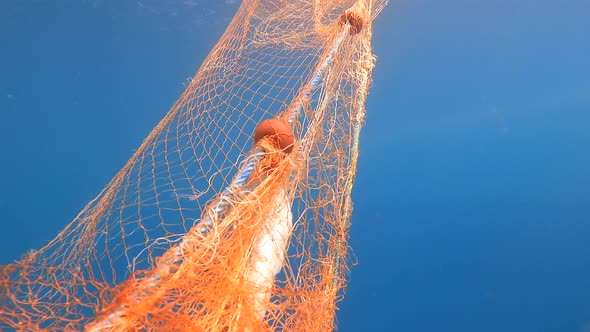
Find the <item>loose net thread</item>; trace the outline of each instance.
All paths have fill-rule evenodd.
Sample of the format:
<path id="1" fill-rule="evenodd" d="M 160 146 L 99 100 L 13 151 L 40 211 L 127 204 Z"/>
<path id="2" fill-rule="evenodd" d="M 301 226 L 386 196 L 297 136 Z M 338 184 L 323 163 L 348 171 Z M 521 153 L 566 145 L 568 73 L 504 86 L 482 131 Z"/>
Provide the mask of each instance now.
<path id="1" fill-rule="evenodd" d="M 17 262 L 0 268 L 0 327 L 24 330 L 159 330 L 172 331 L 267 330 L 322 331 L 334 329 L 336 302 L 341 299 L 347 270 L 347 230 L 352 206 L 350 195 L 356 169 L 359 133 L 364 115 L 364 103 L 373 63 L 371 51 L 371 23 L 385 5 L 385 1 L 251 1 L 245 1 L 227 30 L 174 106 L 105 189 L 48 245 Z M 292 206 L 293 222 L 286 261 L 271 290 L 263 318 L 255 312 L 251 294 L 261 290 L 244 278 L 252 259 L 252 241 L 277 209 L 277 193 L 283 193 Z M 297 139 L 295 151 L 287 156 L 267 141 L 252 149 L 251 134 L 263 119 L 278 117 L 290 123 Z M 340 16 L 349 8 L 365 22 L 358 33 L 350 33 L 351 24 Z M 248 166 L 251 174 L 238 186 L 236 181 Z M 223 201 L 224 209 L 214 210 Z"/>

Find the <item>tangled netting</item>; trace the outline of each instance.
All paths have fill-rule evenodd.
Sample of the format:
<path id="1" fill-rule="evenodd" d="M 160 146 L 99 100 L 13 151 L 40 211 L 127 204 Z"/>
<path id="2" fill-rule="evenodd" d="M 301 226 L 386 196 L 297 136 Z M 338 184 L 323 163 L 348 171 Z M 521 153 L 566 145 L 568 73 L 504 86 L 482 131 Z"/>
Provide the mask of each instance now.
<path id="1" fill-rule="evenodd" d="M 176 103 L 102 192 L 50 243 L 13 264 L 0 267 L 0 328 L 30 331 L 48 330 L 127 331 L 138 330 L 187 331 L 326 331 L 334 329 L 336 305 L 342 297 L 348 270 L 348 229 L 352 209 L 351 192 L 356 170 L 360 132 L 365 112 L 364 105 L 374 61 L 371 49 L 372 22 L 385 5 L 385 0 L 245 0 L 227 30 Z"/>

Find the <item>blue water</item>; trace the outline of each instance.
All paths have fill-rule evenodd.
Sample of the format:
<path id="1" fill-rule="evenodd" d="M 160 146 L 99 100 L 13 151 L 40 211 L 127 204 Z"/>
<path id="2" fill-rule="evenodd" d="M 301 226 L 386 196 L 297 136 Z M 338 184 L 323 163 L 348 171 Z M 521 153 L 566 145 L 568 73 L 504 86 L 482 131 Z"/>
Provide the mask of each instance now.
<path id="1" fill-rule="evenodd" d="M 360 165 L 354 193 L 356 203 L 350 240 L 356 258 L 345 300 L 339 306 L 339 331 L 524 331 L 590 332 L 590 90 L 590 3 L 586 1 L 475 1 L 459 0 L 437 1 L 392 1 L 375 23 L 374 52 L 378 58 L 367 106 L 367 121 L 361 139 Z M 237 1 L 86 1 L 10 0 L 0 3 L 0 211 L 0 263 L 9 263 L 31 248 L 38 248 L 56 235 L 112 178 L 184 89 L 182 82 L 191 77 L 222 33 L 238 6 Z"/>

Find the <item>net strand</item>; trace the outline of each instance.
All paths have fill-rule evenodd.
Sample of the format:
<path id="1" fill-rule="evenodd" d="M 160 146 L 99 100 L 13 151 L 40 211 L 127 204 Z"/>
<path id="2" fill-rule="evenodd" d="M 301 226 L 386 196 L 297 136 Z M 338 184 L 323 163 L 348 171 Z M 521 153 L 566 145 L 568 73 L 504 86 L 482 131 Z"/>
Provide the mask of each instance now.
<path id="1" fill-rule="evenodd" d="M 207 234 L 214 222 L 220 218 L 220 214 L 232 206 L 232 202 L 236 197 L 236 192 L 241 190 L 244 185 L 248 183 L 259 162 L 265 154 L 265 150 L 257 146 L 245 160 L 234 180 L 232 184 L 225 189 L 208 210 L 196 227 L 198 232 L 204 235 Z M 323 77 L 339 47 L 342 42 L 347 36 L 350 25 L 347 23 L 339 33 L 328 53 L 316 71 L 311 80 L 302 91 L 301 96 L 295 103 L 296 107 L 290 112 L 289 123 L 293 123 L 302 107 L 309 99 L 314 90 L 321 84 Z M 110 313 L 104 315 L 105 318 L 92 324 L 93 325 L 86 330 L 91 331 L 99 331 L 117 325 L 116 321 L 123 319 L 127 305 L 123 305 Z M 182 247 L 187 245 L 187 238 L 183 238 L 178 246 L 172 249 L 174 255 L 172 260 L 165 261 L 162 265 L 157 267 L 155 271 L 167 270 L 169 274 L 173 274 L 177 272 L 180 265 L 184 263 Z M 141 294 L 133 293 L 133 299 L 129 302 L 142 302 L 141 297 L 153 295 L 149 288 L 143 288 Z M 155 287 L 162 277 L 159 272 L 154 272 L 147 282 L 148 286 Z"/>
<path id="2" fill-rule="evenodd" d="M 18 262 L 0 267 L 0 329 L 31 331 L 127 331 L 131 330 L 176 331 L 325 331 L 334 329 L 337 304 L 342 298 L 349 266 L 348 233 L 352 209 L 352 189 L 357 168 L 360 133 L 365 117 L 365 105 L 374 59 L 371 52 L 371 23 L 385 7 L 386 0 L 245 0 L 227 29 L 178 100 L 111 181 L 56 238 L 37 251 L 31 251 Z M 265 118 L 285 121 L 297 139 L 291 153 L 278 148 L 271 139 L 262 139 L 252 148 L 252 133 Z"/>

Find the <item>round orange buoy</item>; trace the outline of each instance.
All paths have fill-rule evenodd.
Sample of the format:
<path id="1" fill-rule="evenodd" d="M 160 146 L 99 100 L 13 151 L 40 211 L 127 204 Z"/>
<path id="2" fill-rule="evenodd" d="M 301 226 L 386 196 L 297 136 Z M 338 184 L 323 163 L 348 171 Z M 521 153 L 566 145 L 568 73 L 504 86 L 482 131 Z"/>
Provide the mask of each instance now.
<path id="1" fill-rule="evenodd" d="M 290 126 L 286 123 L 280 120 L 276 119 L 267 119 L 260 123 L 256 129 L 254 133 L 254 142 L 255 146 L 261 139 L 268 137 L 273 140 L 279 150 L 280 149 L 286 153 L 290 153 L 293 149 L 295 138 L 292 130 Z"/>
<path id="2" fill-rule="evenodd" d="M 350 35 L 354 35 L 360 32 L 362 29 L 364 25 L 364 20 L 361 16 L 360 14 L 353 10 L 348 9 L 340 17 L 340 22 L 343 24 L 349 23 L 350 27 L 349 31 Z"/>

